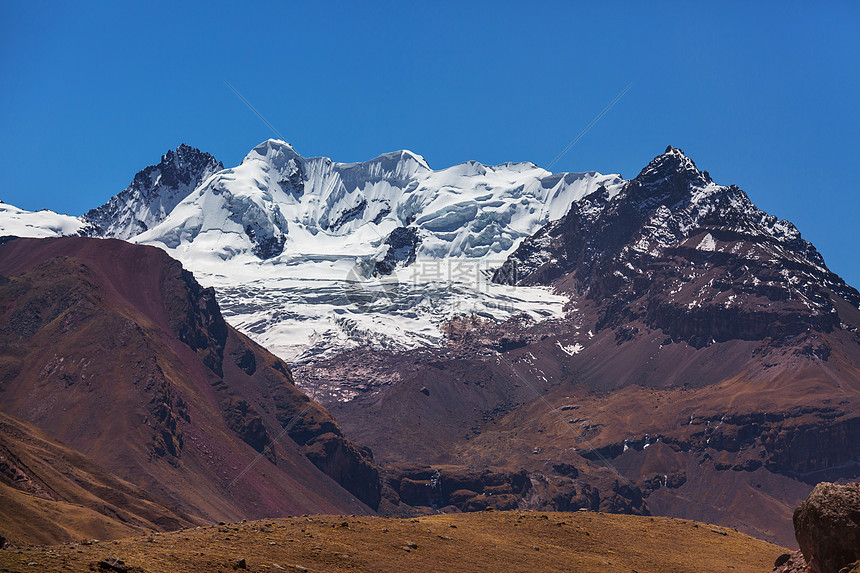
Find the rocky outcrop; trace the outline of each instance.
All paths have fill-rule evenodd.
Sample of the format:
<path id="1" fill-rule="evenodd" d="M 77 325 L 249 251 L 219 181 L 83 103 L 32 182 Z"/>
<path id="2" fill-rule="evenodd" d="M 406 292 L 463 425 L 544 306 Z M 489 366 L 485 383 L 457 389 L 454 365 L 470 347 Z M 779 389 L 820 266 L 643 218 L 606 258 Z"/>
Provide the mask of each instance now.
<path id="1" fill-rule="evenodd" d="M 214 289 L 201 287 L 190 272 L 182 268 L 181 264 L 164 254 L 166 270 L 161 289 L 162 297 L 170 326 L 181 340 L 199 354 L 204 363 L 217 375 L 223 375 L 222 363 L 224 356 L 224 348 L 228 331 L 228 327 L 222 316 L 215 297 Z"/>
<path id="2" fill-rule="evenodd" d="M 517 509 L 520 501 L 531 489 L 531 481 L 526 471 L 513 471 L 486 469 L 476 469 L 457 467 L 435 467 L 413 464 L 391 465 L 386 468 L 385 477 L 388 504 L 395 506 L 401 503 L 412 507 L 437 509 L 446 508 L 462 511 L 481 511 L 487 509 L 504 510 Z M 391 514 L 391 506 L 387 510 Z"/>
<path id="3" fill-rule="evenodd" d="M 385 239 L 384 244 L 388 247 L 383 257 L 375 263 L 374 270 L 374 274 L 381 275 L 388 275 L 392 273 L 397 266 L 408 266 L 416 260 L 417 250 L 421 242 L 417 227 L 398 227 L 391 232 Z"/>
<path id="4" fill-rule="evenodd" d="M 346 439 L 338 427 L 335 431 L 314 435 L 312 439 L 304 443 L 304 454 L 317 467 L 374 510 L 378 509 L 381 498 L 381 485 L 378 470 L 373 462 L 372 454 L 369 449 L 357 446 Z"/>
<path id="5" fill-rule="evenodd" d="M 860 418 L 847 407 L 799 407 L 792 410 L 780 412 L 728 413 L 711 416 L 692 418 L 679 428 L 669 429 L 664 433 L 629 438 L 584 452 L 582 456 L 593 461 L 616 458 L 629 450 L 641 452 L 652 443 L 661 441 L 677 452 L 698 452 L 710 458 L 725 453 L 733 454 L 731 463 L 719 461 L 714 464 L 717 471 L 754 471 L 759 468 L 814 484 L 824 475 L 829 479 L 852 476 L 856 469 L 856 461 L 860 455 Z M 643 489 L 650 490 L 675 483 L 677 488 L 683 484 L 683 476 L 657 476 L 643 483 Z"/>
<path id="6" fill-rule="evenodd" d="M 598 478 L 594 476 L 584 476 L 578 479 L 565 475 L 538 473 L 533 473 L 530 477 L 533 486 L 524 504 L 531 509 L 562 511 L 575 511 L 584 510 L 637 515 L 651 515 L 641 489 L 625 481 Z"/>
<path id="7" fill-rule="evenodd" d="M 809 569 L 801 551 L 794 551 L 796 552 L 782 554 L 775 560 L 773 573 L 809 573 Z"/>
<path id="8" fill-rule="evenodd" d="M 817 485 L 811 494 L 794 512 L 795 534 L 802 553 L 812 573 L 839 573 L 844 567 L 850 570 L 860 558 L 860 484 L 841 485 L 830 483 L 822 483 Z"/>
<path id="9" fill-rule="evenodd" d="M 403 515 L 414 509 L 420 511 L 470 511 L 526 509 L 560 511 L 588 510 L 641 515 L 649 515 L 641 490 L 629 484 L 602 482 L 598 488 L 584 480 L 577 480 L 578 469 L 566 464 L 560 464 L 556 474 L 551 474 L 496 468 L 472 468 L 456 466 L 427 466 L 416 464 L 393 464 L 386 467 L 383 475 L 385 496 L 381 510 L 390 515 Z"/>

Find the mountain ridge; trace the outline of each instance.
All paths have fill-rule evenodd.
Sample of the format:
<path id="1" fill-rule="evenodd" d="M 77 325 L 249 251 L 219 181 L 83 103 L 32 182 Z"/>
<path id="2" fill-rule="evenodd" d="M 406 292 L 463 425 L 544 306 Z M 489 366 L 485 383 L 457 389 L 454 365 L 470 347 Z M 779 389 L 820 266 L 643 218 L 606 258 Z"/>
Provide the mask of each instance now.
<path id="1" fill-rule="evenodd" d="M 443 325 L 451 309 L 503 321 L 523 310 L 536 320 L 562 316 L 563 298 L 523 285 L 543 285 L 549 282 L 528 274 L 543 264 L 541 272 L 559 276 L 572 253 L 543 251 L 546 261 L 528 261 L 523 255 L 540 240 L 548 240 L 563 219 L 572 223 L 571 209 L 580 212 L 577 225 L 597 216 L 611 228 L 636 227 L 640 239 L 618 255 L 631 260 L 649 249 L 664 249 L 711 216 L 720 232 L 748 233 L 769 237 L 785 252 L 778 258 L 792 270 L 799 264 L 792 252 L 806 260 L 806 282 L 818 278 L 854 302 L 853 290 L 829 271 L 817 251 L 801 237 L 794 226 L 758 210 L 740 188 L 718 185 L 678 148 L 669 147 L 630 181 L 591 172 L 551 174 L 530 163 L 508 163 L 490 167 L 471 161 L 434 172 L 419 155 L 404 150 L 386 153 L 366 162 L 338 163 L 326 158 L 302 158 L 290 144 L 270 139 L 251 150 L 239 166 L 219 171 L 189 192 L 161 222 L 131 240 L 162 247 L 189 267 L 201 281 L 217 289 L 219 301 L 232 323 L 283 358 L 300 363 L 366 344 L 380 348 L 405 349 L 443 344 Z M 585 241 L 579 274 L 602 256 Z M 620 265 L 612 270 L 627 278 L 604 281 L 606 289 L 618 289 L 616 282 L 642 280 Z M 707 252 L 718 239 L 706 232 L 688 247 Z M 517 251 L 520 279 L 512 281 L 505 263 Z M 492 275 L 499 284 L 518 284 L 514 290 L 494 286 L 485 279 Z M 0 215 L 0 228 L 22 229 Z M 289 307 L 292 312 L 271 314 L 268 307 Z M 734 217 L 733 228 L 719 218 Z M 673 198 L 654 195 L 665 192 L 678 194 Z M 615 197 L 626 188 L 626 201 Z M 606 233 L 599 248 L 607 250 Z M 201 159 L 212 156 L 193 150 Z"/>

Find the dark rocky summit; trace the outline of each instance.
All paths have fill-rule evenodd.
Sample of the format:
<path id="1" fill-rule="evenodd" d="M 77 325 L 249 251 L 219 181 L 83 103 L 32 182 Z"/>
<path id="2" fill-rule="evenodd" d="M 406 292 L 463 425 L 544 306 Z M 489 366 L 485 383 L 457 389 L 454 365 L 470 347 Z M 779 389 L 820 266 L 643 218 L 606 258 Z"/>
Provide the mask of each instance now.
<path id="1" fill-rule="evenodd" d="M 128 187 L 101 206 L 88 211 L 82 218 L 93 226 L 90 235 L 127 239 L 145 231 L 161 222 L 175 207 L 209 176 L 223 169 L 223 164 L 211 155 L 183 143 L 175 150 L 169 150 L 157 165 L 150 166 L 137 173 Z"/>
<path id="2" fill-rule="evenodd" d="M 662 330 L 676 342 L 684 341 L 697 348 L 731 339 L 756 340 L 796 336 L 812 329 L 828 332 L 840 327 L 840 319 L 829 293 L 834 293 L 857 309 L 860 304 L 860 294 L 827 268 L 822 257 L 791 223 L 772 217 L 757 208 L 737 186 L 718 186 L 679 150 L 671 147 L 659 156 L 612 198 L 603 188 L 574 204 L 566 216 L 524 241 L 495 276 L 496 281 L 527 285 L 556 285 L 596 302 L 601 314 L 598 327 L 618 328 L 634 320 L 642 320 L 648 327 Z"/>

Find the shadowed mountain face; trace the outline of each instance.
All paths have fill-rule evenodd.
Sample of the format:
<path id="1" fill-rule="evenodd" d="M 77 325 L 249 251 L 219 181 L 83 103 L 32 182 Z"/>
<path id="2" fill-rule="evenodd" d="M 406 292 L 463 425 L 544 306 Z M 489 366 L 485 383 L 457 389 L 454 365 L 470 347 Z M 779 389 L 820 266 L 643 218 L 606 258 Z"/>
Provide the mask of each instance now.
<path id="1" fill-rule="evenodd" d="M 211 289 L 203 289 L 182 266 L 158 249 L 111 240 L 65 238 L 61 239 L 15 239 L 0 245 L 0 410 L 15 424 L 35 428 L 45 439 L 60 441 L 115 477 L 143 490 L 156 503 L 172 507 L 174 522 L 248 518 L 311 512 L 334 513 L 367 513 L 379 503 L 379 480 L 369 454 L 349 442 L 329 414 L 295 387 L 287 365 L 224 323 Z M 64 495 L 47 496 L 58 502 L 76 502 Z M 27 492 L 27 496 L 44 497 L 42 488 Z M 123 511 L 134 511 L 120 500 Z"/>
<path id="2" fill-rule="evenodd" d="M 388 463 L 392 489 L 416 505 L 412 482 L 424 480 L 430 492 L 423 504 L 475 505 L 488 485 L 439 498 L 464 474 L 486 468 L 509 475 L 527 471 L 530 487 L 506 488 L 520 507 L 575 509 L 579 507 L 670 515 L 722 523 L 793 547 L 791 512 L 818 481 L 852 478 L 860 473 L 860 294 L 827 269 L 822 257 L 792 226 L 757 209 L 740 188 L 718 186 L 679 150 L 670 147 L 616 194 L 600 189 L 575 203 L 566 215 L 525 240 L 496 274 L 496 281 L 522 285 L 545 285 L 569 297 L 565 319 L 536 324 L 520 318 L 497 326 L 477 317 L 458 317 L 447 324 L 448 346 L 396 355 L 356 350 L 298 371 L 301 386 L 348 389 L 359 396 L 330 408 L 349 434 L 373 448 L 379 460 Z"/>

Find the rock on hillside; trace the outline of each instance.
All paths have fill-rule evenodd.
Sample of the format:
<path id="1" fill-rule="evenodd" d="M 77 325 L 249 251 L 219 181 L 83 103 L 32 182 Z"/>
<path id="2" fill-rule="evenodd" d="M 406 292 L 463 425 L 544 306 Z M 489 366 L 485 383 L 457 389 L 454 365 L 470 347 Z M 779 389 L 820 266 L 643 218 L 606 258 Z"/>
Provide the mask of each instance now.
<path id="1" fill-rule="evenodd" d="M 797 541 L 810 570 L 814 573 L 836 573 L 846 567 L 850 569 L 860 561 L 860 483 L 842 485 L 827 483 L 820 483 L 794 513 L 794 522 Z"/>

